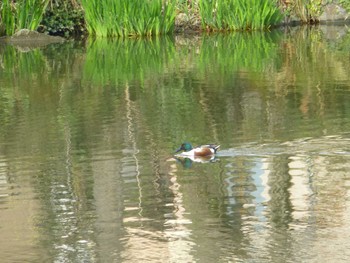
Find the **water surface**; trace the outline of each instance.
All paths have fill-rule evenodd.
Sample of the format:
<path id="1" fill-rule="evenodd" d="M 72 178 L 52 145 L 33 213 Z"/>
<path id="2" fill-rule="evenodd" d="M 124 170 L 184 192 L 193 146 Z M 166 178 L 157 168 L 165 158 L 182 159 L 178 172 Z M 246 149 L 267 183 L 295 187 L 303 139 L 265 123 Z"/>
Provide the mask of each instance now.
<path id="1" fill-rule="evenodd" d="M 171 37 L 143 40 L 90 40 L 86 43 L 72 42 L 24 52 L 14 46 L 0 46 L 0 257 L 8 262 L 323 262 L 348 262 L 350 258 L 350 205 L 349 201 L 350 179 L 350 66 L 349 53 L 350 35 L 345 28 L 314 27 L 261 33 L 244 33 L 188 37 Z M 172 152 L 184 141 L 221 144 L 221 150 L 215 160 L 200 162 L 173 159 Z"/>

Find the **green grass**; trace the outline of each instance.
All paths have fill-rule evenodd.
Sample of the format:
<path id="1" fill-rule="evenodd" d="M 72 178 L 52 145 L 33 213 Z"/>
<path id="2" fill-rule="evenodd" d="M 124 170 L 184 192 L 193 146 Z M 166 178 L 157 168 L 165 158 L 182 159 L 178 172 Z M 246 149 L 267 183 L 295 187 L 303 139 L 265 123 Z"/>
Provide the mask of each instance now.
<path id="1" fill-rule="evenodd" d="M 200 0 L 199 5 L 203 29 L 210 31 L 223 31 L 252 30 L 258 30 L 268 28 L 271 26 L 280 22 L 282 18 L 282 16 L 278 8 L 275 0 L 267 0 L 263 1 L 259 0 Z"/>
<path id="2" fill-rule="evenodd" d="M 26 28 L 32 30 L 36 30 L 40 23 L 43 15 L 50 0 L 32 0 L 18 1 L 4 0 L 0 2 L 0 35 L 11 35 L 18 30 Z"/>
<path id="3" fill-rule="evenodd" d="M 85 11 L 85 17 L 89 33 L 94 36 L 109 37 L 119 36 L 124 37 L 139 35 L 137 36 L 145 36 L 165 34 L 172 32 L 175 24 L 175 12 L 176 0 L 170 0 L 166 1 L 160 0 L 149 0 L 145 1 L 133 0 L 82 0 L 82 5 Z"/>

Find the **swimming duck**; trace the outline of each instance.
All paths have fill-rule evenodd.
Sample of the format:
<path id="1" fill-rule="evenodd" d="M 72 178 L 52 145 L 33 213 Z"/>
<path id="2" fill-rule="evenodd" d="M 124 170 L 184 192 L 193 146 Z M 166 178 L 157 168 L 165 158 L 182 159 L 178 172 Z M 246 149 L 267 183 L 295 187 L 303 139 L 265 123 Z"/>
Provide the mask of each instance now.
<path id="1" fill-rule="evenodd" d="M 175 153 L 177 153 L 181 151 L 184 151 L 176 156 L 208 156 L 215 155 L 220 145 L 210 144 L 204 145 L 200 145 L 194 148 L 192 146 L 190 143 L 186 142 L 187 143 L 184 143 L 177 149 Z"/>

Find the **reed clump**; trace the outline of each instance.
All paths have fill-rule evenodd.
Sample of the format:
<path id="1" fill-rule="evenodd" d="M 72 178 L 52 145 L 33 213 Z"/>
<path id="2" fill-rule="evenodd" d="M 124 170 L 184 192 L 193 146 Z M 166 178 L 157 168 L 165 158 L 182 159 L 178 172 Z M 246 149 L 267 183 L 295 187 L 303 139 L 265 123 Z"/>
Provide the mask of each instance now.
<path id="1" fill-rule="evenodd" d="M 259 0 L 199 0 L 199 7 L 202 25 L 202 29 L 209 31 L 227 31 L 250 30 L 259 30 L 268 28 L 279 23 L 282 19 L 282 15 L 275 0 L 267 0 L 263 1 Z"/>
<path id="2" fill-rule="evenodd" d="M 81 3 L 85 12 L 85 18 L 88 32 L 93 36 L 110 37 L 118 36 L 125 37 L 138 35 L 139 36 L 145 36 L 165 34 L 172 32 L 174 28 L 176 11 L 176 0 L 142 0 L 144 1 L 136 0 L 82 0 Z"/>

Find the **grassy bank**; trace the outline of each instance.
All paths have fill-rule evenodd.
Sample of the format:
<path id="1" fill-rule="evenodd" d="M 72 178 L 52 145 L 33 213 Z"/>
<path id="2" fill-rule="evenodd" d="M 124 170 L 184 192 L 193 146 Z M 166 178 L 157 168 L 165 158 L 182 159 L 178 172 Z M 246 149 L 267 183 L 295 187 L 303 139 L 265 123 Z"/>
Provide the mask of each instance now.
<path id="1" fill-rule="evenodd" d="M 133 0 L 31 0 L 22 1 L 3 0 L 0 4 L 0 35 L 11 35 L 16 31 L 23 28 L 34 30 L 49 34 L 66 36 L 87 34 L 100 37 L 121 37 L 157 35 L 189 30 L 200 31 L 227 31 L 262 30 L 281 23 L 282 19 L 291 17 L 304 23 L 316 22 L 324 6 L 320 0 L 267 0 L 263 1 L 259 0 L 149 0 L 145 1 Z M 350 10 L 350 4 L 346 0 L 330 1 L 342 5 L 345 9 Z"/>

